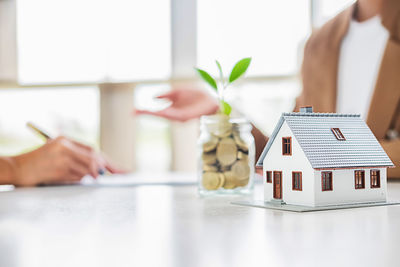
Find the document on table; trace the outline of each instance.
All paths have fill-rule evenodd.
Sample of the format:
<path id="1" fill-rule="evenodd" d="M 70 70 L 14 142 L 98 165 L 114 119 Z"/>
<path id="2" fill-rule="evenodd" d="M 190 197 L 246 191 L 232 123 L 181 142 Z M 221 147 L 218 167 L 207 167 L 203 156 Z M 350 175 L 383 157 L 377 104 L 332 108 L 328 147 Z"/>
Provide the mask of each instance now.
<path id="1" fill-rule="evenodd" d="M 196 173 L 171 172 L 169 173 L 136 173 L 112 175 L 99 176 L 96 180 L 88 176 L 83 178 L 81 182 L 82 185 L 95 186 L 128 186 L 151 185 L 193 185 L 197 183 L 197 178 Z"/>

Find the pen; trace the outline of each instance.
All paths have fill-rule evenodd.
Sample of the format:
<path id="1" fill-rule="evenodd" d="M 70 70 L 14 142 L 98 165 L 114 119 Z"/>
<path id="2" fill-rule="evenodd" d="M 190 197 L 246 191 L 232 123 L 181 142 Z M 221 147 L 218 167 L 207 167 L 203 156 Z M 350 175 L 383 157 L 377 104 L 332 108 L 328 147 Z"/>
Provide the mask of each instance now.
<path id="1" fill-rule="evenodd" d="M 27 122 L 27 127 L 29 128 L 38 134 L 43 137 L 47 140 L 49 140 L 53 139 L 47 132 L 42 129 L 41 129 L 32 123 L 31 122 Z M 98 173 L 99 175 L 103 175 L 105 173 L 103 169 L 98 169 Z"/>
<path id="2" fill-rule="evenodd" d="M 31 122 L 27 122 L 27 127 L 29 128 L 38 134 L 43 137 L 47 140 L 51 140 L 53 138 L 50 135 L 43 130 L 39 128 L 32 123 Z"/>

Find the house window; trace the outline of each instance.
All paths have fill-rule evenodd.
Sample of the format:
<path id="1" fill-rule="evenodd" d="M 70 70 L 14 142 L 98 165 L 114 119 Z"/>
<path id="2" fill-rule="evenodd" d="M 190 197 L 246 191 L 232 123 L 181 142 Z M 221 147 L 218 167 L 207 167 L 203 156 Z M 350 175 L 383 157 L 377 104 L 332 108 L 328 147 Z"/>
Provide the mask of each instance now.
<path id="1" fill-rule="evenodd" d="M 355 189 L 361 189 L 365 188 L 365 171 L 359 170 L 357 170 L 353 173 L 355 173 Z"/>
<path id="2" fill-rule="evenodd" d="M 331 130 L 337 139 L 337 140 L 342 141 L 346 140 L 344 136 L 340 130 L 339 128 L 331 128 Z"/>
<path id="3" fill-rule="evenodd" d="M 292 172 L 292 190 L 301 191 L 302 191 L 302 172 Z"/>
<path id="4" fill-rule="evenodd" d="M 292 141 L 291 137 L 283 137 L 282 140 L 282 155 L 292 155 L 292 146 L 291 139 Z"/>
<path id="5" fill-rule="evenodd" d="M 370 172 L 371 184 L 371 188 L 380 188 L 380 171 L 378 170 L 371 170 Z"/>
<path id="6" fill-rule="evenodd" d="M 322 191 L 331 191 L 333 190 L 332 179 L 332 172 L 323 172 L 321 173 L 322 179 Z"/>
<path id="7" fill-rule="evenodd" d="M 268 183 L 272 183 L 272 172 L 271 171 L 267 171 L 266 174 L 266 182 Z"/>

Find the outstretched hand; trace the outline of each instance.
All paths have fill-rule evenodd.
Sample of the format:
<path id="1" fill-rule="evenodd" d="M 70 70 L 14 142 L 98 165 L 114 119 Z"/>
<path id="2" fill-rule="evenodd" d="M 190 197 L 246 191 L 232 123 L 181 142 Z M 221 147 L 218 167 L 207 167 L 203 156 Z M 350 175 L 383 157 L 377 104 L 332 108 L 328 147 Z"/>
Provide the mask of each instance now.
<path id="1" fill-rule="evenodd" d="M 213 114 L 217 111 L 219 107 L 217 101 L 212 97 L 208 94 L 202 91 L 194 89 L 175 89 L 165 94 L 161 95 L 156 98 L 161 99 L 166 99 L 171 101 L 171 105 L 164 109 L 159 111 L 139 110 L 135 110 L 134 113 L 138 115 L 147 114 L 156 116 L 172 120 L 179 121 L 183 122 L 188 120 L 201 117 L 203 115 L 209 115 Z"/>

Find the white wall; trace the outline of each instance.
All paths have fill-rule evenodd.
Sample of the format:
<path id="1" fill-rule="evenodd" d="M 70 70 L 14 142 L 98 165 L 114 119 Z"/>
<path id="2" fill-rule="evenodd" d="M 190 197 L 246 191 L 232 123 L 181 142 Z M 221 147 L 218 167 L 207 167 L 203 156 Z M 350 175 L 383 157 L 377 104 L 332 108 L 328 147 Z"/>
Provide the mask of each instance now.
<path id="1" fill-rule="evenodd" d="M 370 169 L 355 169 L 357 170 L 365 170 L 365 189 L 355 189 L 354 169 L 338 170 L 332 170 L 333 178 L 332 177 L 333 191 L 322 191 L 322 186 L 321 171 L 315 171 L 315 205 L 319 206 L 337 204 L 355 203 L 368 202 L 373 202 L 386 201 L 387 178 L 386 168 L 374 168 L 380 170 L 380 188 L 371 188 L 370 183 Z"/>
<path id="2" fill-rule="evenodd" d="M 288 204 L 314 206 L 314 184 L 314 170 L 311 166 L 303 151 L 286 122 L 284 122 L 276 138 L 264 160 L 263 164 L 264 176 L 264 197 L 265 201 L 270 201 L 273 197 L 273 183 L 266 183 L 266 171 L 282 171 L 282 200 Z M 302 191 L 292 191 L 292 171 L 298 171 L 302 172 Z M 282 137 L 292 137 L 292 156 L 282 156 Z"/>

